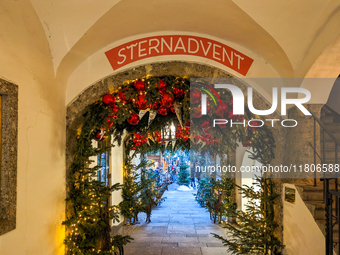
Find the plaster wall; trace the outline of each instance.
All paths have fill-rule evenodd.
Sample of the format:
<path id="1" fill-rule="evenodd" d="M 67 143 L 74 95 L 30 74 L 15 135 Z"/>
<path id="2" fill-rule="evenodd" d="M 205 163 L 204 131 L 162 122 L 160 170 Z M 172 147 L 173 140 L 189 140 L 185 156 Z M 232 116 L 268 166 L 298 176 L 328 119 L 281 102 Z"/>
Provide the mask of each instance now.
<path id="1" fill-rule="evenodd" d="M 241 184 L 242 182 L 242 186 L 245 185 L 249 186 L 249 187 L 253 186 L 254 180 L 252 177 L 253 177 L 253 174 L 241 173 L 242 177 Z M 251 155 L 248 151 L 245 151 L 242 161 L 242 166 L 254 166 L 255 164 L 255 160 L 248 157 Z M 249 200 L 249 199 L 240 195 L 242 200 L 242 202 L 241 206 L 243 211 L 246 211 L 247 207 L 246 206 Z M 248 147 L 247 149 L 249 149 Z"/>
<path id="2" fill-rule="evenodd" d="M 18 85 L 18 142 L 17 195 L 16 229 L 0 236 L 0 255 L 15 255 L 20 254 L 33 255 L 64 254 L 63 240 L 65 231 L 61 224 L 64 219 L 65 211 L 65 105 L 63 87 L 56 85 L 53 76 L 53 70 L 49 48 L 43 29 L 32 8 L 28 1 L 9 1 L 0 3 L 1 10 L 0 21 L 0 78 Z"/>
<path id="3" fill-rule="evenodd" d="M 283 226 L 284 230 L 283 235 L 283 243 L 285 246 L 284 254 L 295 255 L 307 254 L 312 255 L 317 255 L 324 254 L 325 251 L 324 236 L 302 199 L 296 189 L 295 194 L 295 202 L 294 204 L 284 201 L 284 195 L 282 196 L 283 204 Z M 285 187 L 295 189 L 294 184 L 284 184 L 283 193 Z"/>
<path id="4" fill-rule="evenodd" d="M 4 78 L 8 77 L 19 86 L 18 125 L 18 158 L 17 181 L 17 221 L 15 230 L 0 236 L 0 254 L 25 254 L 30 255 L 63 254 L 64 250 L 63 246 L 64 230 L 61 223 L 64 218 L 65 210 L 65 114 L 64 101 L 56 89 L 49 86 L 47 80 L 39 81 L 16 65 L 16 74 L 12 76 L 0 71 L 0 75 Z M 43 90 L 39 87 L 46 84 Z M 0 63 L 0 70 L 4 70 Z"/>
<path id="5" fill-rule="evenodd" d="M 118 147 L 117 143 L 114 148 L 112 146 L 110 160 L 111 160 L 110 164 L 111 174 L 111 183 L 112 185 L 116 183 L 124 184 L 123 183 L 124 176 L 123 167 L 124 163 L 123 158 L 123 147 Z M 122 201 L 121 190 L 115 192 L 113 192 L 111 197 L 111 201 L 112 205 L 117 205 Z M 120 222 L 117 222 L 112 225 L 118 225 L 123 222 L 123 218 L 124 217 L 120 216 Z"/>

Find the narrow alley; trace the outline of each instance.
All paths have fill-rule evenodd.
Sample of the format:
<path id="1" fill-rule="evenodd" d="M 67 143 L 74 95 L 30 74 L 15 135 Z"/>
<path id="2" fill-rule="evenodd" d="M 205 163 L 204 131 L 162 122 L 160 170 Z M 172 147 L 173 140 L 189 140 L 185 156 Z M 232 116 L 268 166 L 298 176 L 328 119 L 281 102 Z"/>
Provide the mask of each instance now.
<path id="1" fill-rule="evenodd" d="M 221 241 L 213 237 L 211 233 L 215 233 L 223 236 L 224 230 L 218 225 L 211 222 L 209 217 L 209 213 L 197 203 L 194 196 L 196 189 L 185 191 L 181 191 L 175 190 L 177 185 L 170 185 L 169 190 L 164 193 L 165 201 L 153 210 L 150 224 L 144 224 L 145 218 L 140 218 L 141 224 L 128 226 L 124 226 L 123 230 L 123 234 L 130 234 L 134 239 L 131 243 L 125 246 L 125 255 L 179 255 L 183 254 L 188 255 L 219 255 L 221 254 L 228 255 L 227 248 L 223 246 Z"/>

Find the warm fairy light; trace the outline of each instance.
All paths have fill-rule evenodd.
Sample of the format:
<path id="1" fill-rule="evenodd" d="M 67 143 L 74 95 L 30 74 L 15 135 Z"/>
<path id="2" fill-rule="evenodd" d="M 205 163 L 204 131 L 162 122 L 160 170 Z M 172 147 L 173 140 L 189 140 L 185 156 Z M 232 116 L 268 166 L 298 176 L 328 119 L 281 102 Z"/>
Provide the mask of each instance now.
<path id="1" fill-rule="evenodd" d="M 175 132 L 176 130 L 176 128 L 173 123 L 172 123 L 170 127 L 171 132 Z"/>

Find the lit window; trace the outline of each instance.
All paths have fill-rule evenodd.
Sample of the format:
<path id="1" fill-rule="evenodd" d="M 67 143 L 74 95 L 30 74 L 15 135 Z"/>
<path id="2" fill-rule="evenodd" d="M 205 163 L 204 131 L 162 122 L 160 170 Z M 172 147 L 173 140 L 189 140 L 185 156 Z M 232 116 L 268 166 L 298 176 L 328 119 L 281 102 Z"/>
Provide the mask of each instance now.
<path id="1" fill-rule="evenodd" d="M 109 163 L 109 152 L 104 152 L 100 154 L 98 154 L 97 159 L 97 163 L 100 168 L 98 169 L 97 174 L 97 180 L 102 182 L 105 183 L 106 186 L 109 186 L 109 174 L 110 170 Z M 103 148 L 103 146 L 107 146 L 107 141 L 105 140 L 98 142 L 98 148 Z"/>

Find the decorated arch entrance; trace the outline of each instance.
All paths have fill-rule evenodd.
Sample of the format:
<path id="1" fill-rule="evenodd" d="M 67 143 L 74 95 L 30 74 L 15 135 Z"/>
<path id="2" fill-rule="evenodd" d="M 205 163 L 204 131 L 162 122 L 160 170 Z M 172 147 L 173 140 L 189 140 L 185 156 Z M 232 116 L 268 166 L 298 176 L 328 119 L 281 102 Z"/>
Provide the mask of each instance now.
<path id="1" fill-rule="evenodd" d="M 218 154 L 222 160 L 226 151 L 233 151 L 237 141 L 241 141 L 246 146 L 251 146 L 254 152 L 253 156 L 266 165 L 274 157 L 273 153 L 274 141 L 269 130 L 265 128 L 259 129 L 253 128 L 245 129 L 241 127 L 233 130 L 229 129 L 224 125 L 219 125 L 218 131 L 213 132 L 209 131 L 209 118 L 214 114 L 220 117 L 232 115 L 231 94 L 227 91 L 216 95 L 220 104 L 209 105 L 210 115 L 204 116 L 199 115 L 201 91 L 194 87 L 190 94 L 190 83 L 188 77 L 171 75 L 159 76 L 146 75 L 135 79 L 126 79 L 118 86 L 98 99 L 84 108 L 81 115 L 72 122 L 73 128 L 78 127 L 77 142 L 70 152 L 73 157 L 68 169 L 68 218 L 65 224 L 68 228 L 69 233 L 65 241 L 70 254 L 86 251 L 95 254 L 108 254 L 113 251 L 118 252 L 129 240 L 128 236 L 110 236 L 110 220 L 117 221 L 119 212 L 131 220 L 137 213 L 133 210 L 140 201 L 133 200 L 132 187 L 135 177 L 131 160 L 134 154 L 138 153 L 142 155 L 151 151 L 157 151 L 176 150 L 177 148 L 199 150 L 204 153 L 211 153 Z M 124 182 L 122 187 L 117 183 L 112 186 L 108 186 L 94 179 L 98 167 L 90 167 L 90 157 L 110 149 L 114 141 L 123 146 L 125 155 L 124 160 Z M 123 187 L 123 201 L 120 208 L 109 204 L 109 198 L 111 193 Z M 177 126 L 176 141 L 166 142 L 162 133 L 171 125 Z M 98 149 L 92 147 L 92 140 L 105 141 L 105 145 Z M 245 116 L 231 116 L 236 121 L 252 118 L 248 110 Z M 207 83 L 206 90 L 215 93 Z M 194 107 L 191 111 L 190 119 L 190 107 Z"/>

